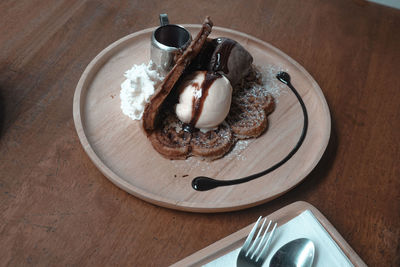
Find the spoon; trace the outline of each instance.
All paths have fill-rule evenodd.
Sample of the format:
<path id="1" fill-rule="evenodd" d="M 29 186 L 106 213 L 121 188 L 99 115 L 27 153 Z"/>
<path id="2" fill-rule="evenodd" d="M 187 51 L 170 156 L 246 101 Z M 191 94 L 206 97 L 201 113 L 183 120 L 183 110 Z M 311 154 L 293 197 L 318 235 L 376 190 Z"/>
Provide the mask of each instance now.
<path id="1" fill-rule="evenodd" d="M 285 163 L 295 154 L 302 144 L 305 138 L 307 132 L 308 124 L 308 114 L 304 103 L 301 97 L 297 91 L 291 83 L 291 79 L 289 74 L 285 72 L 280 72 L 275 76 L 279 81 L 287 85 L 292 91 L 294 93 L 300 104 L 303 112 L 304 122 L 303 129 L 300 137 L 297 143 L 291 151 L 281 160 L 269 168 L 265 170 L 258 173 L 253 174 L 249 176 L 237 179 L 229 180 L 219 180 L 208 177 L 202 176 L 195 177 L 192 181 L 192 188 L 198 191 L 206 191 L 217 187 L 224 186 L 234 185 L 244 183 L 256 179 L 265 175 L 273 171 L 281 166 Z"/>
<path id="2" fill-rule="evenodd" d="M 283 246 L 275 253 L 271 259 L 269 267 L 278 267 L 282 266 L 289 267 L 293 266 L 300 267 L 308 267 L 312 266 L 315 250 L 314 243 L 309 239 L 305 238 L 296 239 L 291 241 Z"/>

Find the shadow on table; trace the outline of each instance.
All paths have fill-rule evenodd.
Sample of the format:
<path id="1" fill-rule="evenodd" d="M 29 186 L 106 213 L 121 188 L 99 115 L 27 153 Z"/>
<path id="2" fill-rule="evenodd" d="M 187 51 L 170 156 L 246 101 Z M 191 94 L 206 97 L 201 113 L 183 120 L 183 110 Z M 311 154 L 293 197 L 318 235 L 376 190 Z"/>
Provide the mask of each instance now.
<path id="1" fill-rule="evenodd" d="M 306 187 L 308 191 L 309 190 L 314 190 L 313 188 L 324 179 L 327 177 L 333 166 L 335 161 L 338 147 L 338 136 L 336 130 L 335 121 L 332 117 L 331 128 L 331 133 L 329 142 L 325 151 L 319 162 L 316 166 L 305 179 L 302 183 L 300 183 L 298 187 L 302 187 L 302 191 Z"/>
<path id="2" fill-rule="evenodd" d="M 260 213 L 261 209 L 265 215 L 265 210 L 272 212 L 292 203 L 299 200 L 306 201 L 308 202 L 313 191 L 317 190 L 319 185 L 326 179 L 327 179 L 336 159 L 336 157 L 339 141 L 337 132 L 335 119 L 331 113 L 331 133 L 329 141 L 326 149 L 323 155 L 317 165 L 303 181 L 287 192 L 278 197 L 277 198 L 260 205 L 253 208 L 251 212 Z"/>
<path id="3" fill-rule="evenodd" d="M 332 115 L 331 128 L 331 133 L 329 141 L 326 149 L 321 159 L 314 169 L 310 173 L 302 182 L 293 189 L 293 194 L 289 194 L 290 190 L 288 193 L 291 197 L 301 198 L 306 195 L 311 191 L 315 190 L 322 181 L 327 178 L 336 160 L 337 151 L 339 142 L 337 132 L 335 121 L 334 117 Z"/>
<path id="4" fill-rule="evenodd" d="M 2 95 L 2 89 L 0 86 L 0 139 L 3 136 L 5 115 L 5 104 L 4 99 Z"/>

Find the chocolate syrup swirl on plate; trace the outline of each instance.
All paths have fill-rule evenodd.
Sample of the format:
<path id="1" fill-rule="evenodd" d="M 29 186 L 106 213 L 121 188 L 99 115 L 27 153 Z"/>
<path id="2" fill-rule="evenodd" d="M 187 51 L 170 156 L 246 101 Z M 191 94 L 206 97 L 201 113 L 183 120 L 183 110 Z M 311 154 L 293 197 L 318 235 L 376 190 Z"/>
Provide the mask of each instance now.
<path id="1" fill-rule="evenodd" d="M 280 161 L 271 167 L 265 170 L 255 174 L 242 178 L 230 180 L 219 180 L 207 177 L 201 176 L 197 177 L 192 180 L 192 186 L 195 190 L 200 191 L 206 191 L 218 187 L 223 186 L 234 185 L 244 183 L 255 179 L 263 176 L 275 170 L 281 166 L 289 160 L 298 150 L 302 144 L 306 136 L 308 125 L 308 116 L 306 107 L 301 97 L 297 91 L 293 86 L 290 81 L 290 75 L 285 72 L 279 72 L 276 76 L 277 79 L 288 86 L 297 98 L 301 106 L 303 113 L 304 120 L 302 132 L 300 137 L 297 143 L 293 149 Z"/>

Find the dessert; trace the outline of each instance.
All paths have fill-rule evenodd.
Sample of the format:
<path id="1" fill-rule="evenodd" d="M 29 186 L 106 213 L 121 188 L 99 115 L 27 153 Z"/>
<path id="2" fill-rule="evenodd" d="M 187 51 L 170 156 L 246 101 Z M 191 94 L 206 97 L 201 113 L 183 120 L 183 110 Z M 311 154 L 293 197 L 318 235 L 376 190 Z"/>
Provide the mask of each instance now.
<path id="1" fill-rule="evenodd" d="M 142 126 L 144 131 L 155 150 L 168 159 L 185 159 L 191 156 L 195 156 L 210 160 L 214 160 L 223 156 L 229 151 L 238 140 L 259 137 L 267 128 L 268 124 L 267 115 L 273 111 L 275 105 L 274 98 L 264 90 L 262 78 L 259 69 L 253 65 L 253 58 L 247 50 L 234 40 L 222 37 L 214 39 L 209 38 L 213 24 L 207 16 L 199 32 L 188 47 L 176 61 L 175 65 L 158 86 L 153 94 L 145 105 L 142 120 Z"/>
<path id="2" fill-rule="evenodd" d="M 166 76 L 161 84 L 157 89 L 153 96 L 151 97 L 150 102 L 146 104 L 143 116 L 143 127 L 148 135 L 152 132 L 151 131 L 156 129 L 158 121 L 156 120 L 162 105 L 165 100 L 185 70 L 191 62 L 199 53 L 207 39 L 208 35 L 211 33 L 211 29 L 213 25 L 210 19 L 207 17 L 204 22 L 200 31 L 188 47 L 184 52 L 178 59 L 175 65 L 171 70 Z"/>

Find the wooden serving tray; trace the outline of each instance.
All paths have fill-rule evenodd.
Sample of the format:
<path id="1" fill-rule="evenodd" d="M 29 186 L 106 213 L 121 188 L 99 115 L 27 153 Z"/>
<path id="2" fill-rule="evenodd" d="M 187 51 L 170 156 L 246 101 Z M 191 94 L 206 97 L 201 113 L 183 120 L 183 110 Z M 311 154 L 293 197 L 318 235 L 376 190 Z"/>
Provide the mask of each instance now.
<path id="1" fill-rule="evenodd" d="M 253 181 L 239 185 L 214 189 L 206 192 L 198 192 L 191 188 L 191 180 L 198 176 L 206 176 L 221 179 L 231 179 L 243 177 L 265 170 L 278 162 L 288 154 L 298 141 L 303 125 L 303 117 L 300 106 L 294 94 L 282 84 L 284 92 L 279 96 L 275 111 L 269 117 L 269 127 L 266 133 L 256 139 L 248 141 L 247 146 L 236 154 L 232 152 L 220 159 L 211 162 L 203 161 L 197 158 L 191 158 L 187 160 L 167 160 L 155 151 L 143 132 L 139 121 L 133 121 L 121 112 L 120 85 L 126 78 L 122 75 L 135 64 L 148 63 L 150 56 L 150 38 L 153 28 L 134 33 L 115 42 L 98 54 L 85 70 L 77 86 L 74 97 L 73 112 L 76 129 L 83 148 L 100 171 L 117 186 L 135 196 L 154 204 L 170 208 L 195 212 L 221 212 L 242 209 L 266 202 L 288 191 L 302 181 L 318 163 L 329 141 L 331 125 L 329 110 L 323 94 L 318 85 L 305 69 L 284 53 L 267 43 L 246 34 L 224 28 L 214 27 L 211 37 L 224 36 L 238 41 L 253 55 L 255 65 L 268 66 L 276 72 L 280 70 L 287 71 L 291 76 L 292 82 L 302 97 L 308 110 L 309 118 L 309 125 L 306 137 L 301 147 L 291 159 L 271 173 Z M 201 25 L 184 25 L 194 36 L 199 30 Z"/>
<path id="2" fill-rule="evenodd" d="M 367 266 L 364 262 L 350 246 L 329 221 L 312 205 L 306 202 L 298 201 L 280 209 L 267 216 L 268 219 L 278 223 L 278 225 L 282 225 L 294 218 L 303 212 L 303 211 L 310 210 L 315 217 L 330 235 L 332 238 L 338 245 L 354 266 Z M 172 265 L 172 267 L 189 266 L 200 266 L 210 262 L 242 246 L 250 231 L 254 225 L 254 223 L 230 235 L 195 253 Z"/>

